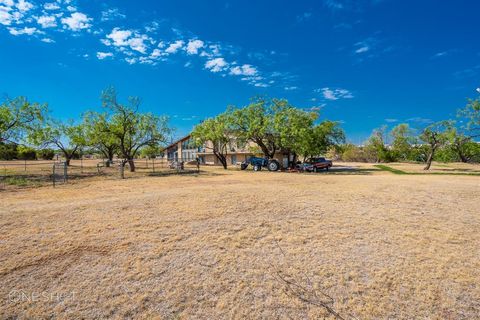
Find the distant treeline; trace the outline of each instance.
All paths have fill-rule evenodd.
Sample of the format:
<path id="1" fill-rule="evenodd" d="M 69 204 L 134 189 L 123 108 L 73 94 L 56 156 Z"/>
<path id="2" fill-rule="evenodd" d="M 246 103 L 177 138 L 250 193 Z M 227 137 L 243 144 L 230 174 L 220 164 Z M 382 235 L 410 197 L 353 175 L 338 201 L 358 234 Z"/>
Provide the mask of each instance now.
<path id="1" fill-rule="evenodd" d="M 52 160 L 55 155 L 55 151 L 52 149 L 37 149 L 25 146 L 19 145 L 15 143 L 6 143 L 0 142 L 0 160 Z"/>
<path id="2" fill-rule="evenodd" d="M 466 106 L 458 110 L 457 119 L 440 121 L 421 128 L 410 128 L 408 124 L 400 124 L 388 132 L 386 127 L 377 128 L 362 146 L 347 144 L 345 134 L 339 122 L 322 119 L 318 110 L 305 111 L 292 105 L 285 99 L 272 99 L 257 97 L 249 104 L 240 108 L 231 106 L 218 116 L 206 119 L 194 128 L 192 135 L 195 144 L 210 149 L 227 169 L 226 157 L 234 144 L 250 142 L 258 147 L 258 151 L 268 158 L 273 158 L 277 152 L 288 153 L 295 159 L 325 155 L 339 160 L 373 162 L 413 161 L 426 162 L 425 170 L 429 170 L 432 160 L 447 162 L 453 161 L 480 162 L 480 145 L 476 142 L 480 137 L 480 98 L 469 100 Z M 61 154 L 69 166 L 69 161 L 86 152 L 99 154 L 110 163 L 114 157 L 118 157 L 123 165 L 128 163 L 131 171 L 135 170 L 134 159 L 141 155 L 156 156 L 167 142 L 172 130 L 168 125 L 168 117 L 139 112 L 140 98 L 130 96 L 126 105 L 118 102 L 115 88 L 107 88 L 101 95 L 102 112 L 86 111 L 79 120 L 62 121 L 51 117 L 46 104 L 33 103 L 22 97 L 7 99 L 0 105 L 0 159 L 52 159 L 55 153 Z"/>

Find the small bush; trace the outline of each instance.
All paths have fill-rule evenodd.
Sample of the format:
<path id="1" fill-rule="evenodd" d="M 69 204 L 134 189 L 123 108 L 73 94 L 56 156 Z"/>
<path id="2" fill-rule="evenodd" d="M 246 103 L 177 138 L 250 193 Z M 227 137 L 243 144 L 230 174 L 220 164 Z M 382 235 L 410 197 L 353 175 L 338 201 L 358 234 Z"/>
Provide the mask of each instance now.
<path id="1" fill-rule="evenodd" d="M 53 160 L 55 154 L 54 150 L 50 149 L 42 149 L 37 151 L 37 156 L 39 159 L 48 160 Z"/>

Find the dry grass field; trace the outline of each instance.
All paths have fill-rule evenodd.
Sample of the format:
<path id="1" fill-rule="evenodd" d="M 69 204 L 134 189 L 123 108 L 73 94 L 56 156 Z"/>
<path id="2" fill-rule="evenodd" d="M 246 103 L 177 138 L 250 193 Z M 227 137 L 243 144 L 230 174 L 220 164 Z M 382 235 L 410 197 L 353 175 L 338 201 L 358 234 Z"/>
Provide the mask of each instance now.
<path id="1" fill-rule="evenodd" d="M 48 187 L 6 190 L 0 193 L 0 318 L 89 319 L 93 318 L 188 319 L 297 319 L 301 318 L 386 319 L 479 319 L 480 313 L 480 176 L 398 175 L 375 169 L 372 165 L 358 164 L 356 170 L 314 174 L 225 171 L 211 168 L 198 175 L 134 178 L 123 180 L 92 178 L 55 188 Z"/>

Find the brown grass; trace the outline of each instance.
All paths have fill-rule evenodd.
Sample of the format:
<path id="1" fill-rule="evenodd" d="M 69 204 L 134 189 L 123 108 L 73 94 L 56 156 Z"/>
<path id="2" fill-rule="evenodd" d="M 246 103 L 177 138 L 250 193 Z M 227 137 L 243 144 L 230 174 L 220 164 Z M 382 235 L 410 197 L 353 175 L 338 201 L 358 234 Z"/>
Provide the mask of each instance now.
<path id="1" fill-rule="evenodd" d="M 370 165 L 361 165 L 366 174 L 299 174 L 210 170 L 200 175 L 155 177 L 121 180 L 87 180 L 54 189 L 48 187 L 0 192 L 0 318 L 202 318 L 333 318 L 331 310 L 346 319 L 474 319 L 480 316 L 480 178 L 476 176 L 401 176 L 372 169 Z"/>

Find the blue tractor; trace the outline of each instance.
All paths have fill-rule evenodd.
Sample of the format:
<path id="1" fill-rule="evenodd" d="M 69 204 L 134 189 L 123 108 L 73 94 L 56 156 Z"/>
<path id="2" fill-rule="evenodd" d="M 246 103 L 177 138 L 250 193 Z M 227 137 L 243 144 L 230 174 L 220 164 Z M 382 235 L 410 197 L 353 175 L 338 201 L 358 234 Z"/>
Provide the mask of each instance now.
<path id="1" fill-rule="evenodd" d="M 241 170 L 245 170 L 248 166 L 248 165 L 252 165 L 254 171 L 260 171 L 263 169 L 261 168 L 266 168 L 270 171 L 277 171 L 280 169 L 280 165 L 278 161 L 274 159 L 263 158 L 257 157 L 250 157 L 245 161 L 241 163 Z"/>

